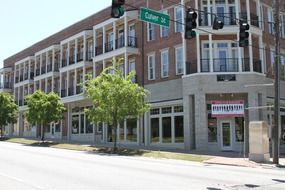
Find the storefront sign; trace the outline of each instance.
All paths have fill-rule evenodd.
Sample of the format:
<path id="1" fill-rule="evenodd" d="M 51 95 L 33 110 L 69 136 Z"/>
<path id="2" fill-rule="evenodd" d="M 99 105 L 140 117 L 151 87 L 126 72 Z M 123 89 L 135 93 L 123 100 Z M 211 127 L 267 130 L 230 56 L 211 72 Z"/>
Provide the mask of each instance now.
<path id="1" fill-rule="evenodd" d="M 212 117 L 243 117 L 244 115 L 244 100 L 237 100 L 233 101 L 212 101 L 211 109 L 212 113 Z"/>

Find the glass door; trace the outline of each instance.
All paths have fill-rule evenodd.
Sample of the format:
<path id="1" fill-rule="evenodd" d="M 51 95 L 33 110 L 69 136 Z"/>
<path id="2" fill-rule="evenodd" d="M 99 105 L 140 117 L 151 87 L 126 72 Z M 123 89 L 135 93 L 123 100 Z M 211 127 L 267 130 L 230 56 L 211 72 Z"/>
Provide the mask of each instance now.
<path id="1" fill-rule="evenodd" d="M 232 137 L 231 133 L 232 129 L 232 122 L 230 121 L 223 121 L 220 123 L 221 131 L 221 144 L 222 150 L 232 150 Z"/>

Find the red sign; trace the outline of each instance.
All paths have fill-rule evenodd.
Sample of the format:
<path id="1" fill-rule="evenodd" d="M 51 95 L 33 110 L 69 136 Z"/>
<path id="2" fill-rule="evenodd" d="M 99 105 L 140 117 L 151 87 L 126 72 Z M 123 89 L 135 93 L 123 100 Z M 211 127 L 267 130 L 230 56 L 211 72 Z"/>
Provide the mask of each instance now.
<path id="1" fill-rule="evenodd" d="M 212 117 L 243 117 L 244 115 L 244 100 L 236 100 L 232 101 L 212 101 L 211 109 L 212 113 Z"/>

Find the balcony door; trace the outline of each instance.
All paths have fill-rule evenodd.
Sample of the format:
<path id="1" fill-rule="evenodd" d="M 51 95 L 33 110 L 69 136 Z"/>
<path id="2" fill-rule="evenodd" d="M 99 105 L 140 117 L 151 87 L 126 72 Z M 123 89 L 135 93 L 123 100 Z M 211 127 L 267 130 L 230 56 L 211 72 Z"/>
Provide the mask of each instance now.
<path id="1" fill-rule="evenodd" d="M 120 48 L 124 46 L 124 30 L 123 29 L 119 29 L 118 32 L 118 48 Z"/>
<path id="2" fill-rule="evenodd" d="M 225 24 L 225 18 L 224 20 L 225 16 L 224 18 L 226 10 L 226 9 L 225 5 L 217 5 L 216 10 L 216 14 L 219 20 L 222 20 Z"/>
<path id="3" fill-rule="evenodd" d="M 214 68 L 214 72 L 227 72 L 227 64 L 229 56 L 228 43 L 217 43 L 213 46 L 215 46 L 214 51 L 215 51 L 214 62 L 213 60 Z"/>

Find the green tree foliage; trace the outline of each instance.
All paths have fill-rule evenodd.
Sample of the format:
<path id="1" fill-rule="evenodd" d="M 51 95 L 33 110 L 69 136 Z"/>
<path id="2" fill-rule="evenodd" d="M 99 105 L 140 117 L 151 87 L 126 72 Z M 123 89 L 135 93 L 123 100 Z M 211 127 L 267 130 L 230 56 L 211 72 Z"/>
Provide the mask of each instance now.
<path id="1" fill-rule="evenodd" d="M 145 89 L 137 84 L 132 82 L 132 78 L 136 75 L 133 71 L 125 77 L 121 71 L 117 62 L 115 67 L 110 67 L 106 69 L 96 78 L 87 80 L 85 93 L 86 93 L 88 98 L 90 98 L 93 103 L 93 108 L 87 109 L 84 111 L 87 113 L 88 119 L 94 123 L 102 122 L 107 123 L 112 126 L 112 130 L 114 131 L 114 149 L 116 152 L 117 131 L 118 123 L 122 122 L 126 117 L 139 117 L 149 110 L 150 105 L 145 102 L 147 97 L 148 93 Z M 112 71 L 113 74 L 108 74 L 108 71 Z"/>
<path id="2" fill-rule="evenodd" d="M 60 97 L 56 94 L 53 92 L 49 92 L 51 93 L 47 94 L 41 91 L 37 91 L 30 95 L 26 97 L 26 98 L 28 109 L 27 113 L 26 111 L 26 116 L 29 123 L 34 124 L 40 124 L 41 130 L 41 140 L 44 141 L 44 131 L 43 126 L 44 126 L 51 123 L 52 122 L 56 122 L 62 119 L 63 118 L 63 114 L 62 114 L 65 110 L 64 104 L 60 101 Z"/>
<path id="3" fill-rule="evenodd" d="M 4 126 L 8 125 L 10 123 L 15 123 L 17 118 L 18 108 L 18 107 L 15 103 L 13 98 L 10 94 L 6 93 L 0 93 L 0 121 L 1 133 L 1 137 L 3 137 Z"/>

